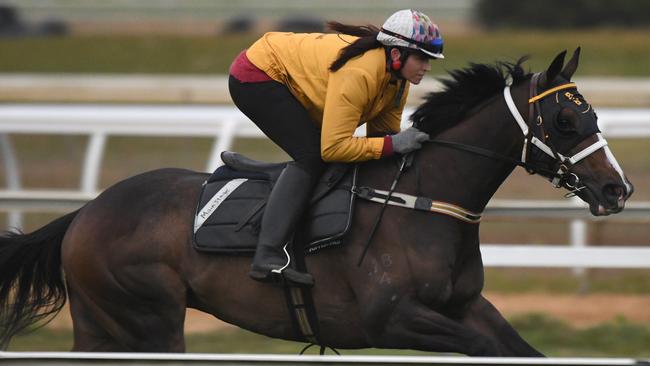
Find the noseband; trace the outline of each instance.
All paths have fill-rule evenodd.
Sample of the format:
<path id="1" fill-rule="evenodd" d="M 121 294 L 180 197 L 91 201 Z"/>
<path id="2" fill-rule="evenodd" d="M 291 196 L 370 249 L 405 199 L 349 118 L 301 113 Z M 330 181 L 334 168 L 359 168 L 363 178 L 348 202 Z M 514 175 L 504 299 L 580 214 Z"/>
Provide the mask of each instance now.
<path id="1" fill-rule="evenodd" d="M 556 161 L 557 172 L 550 172 L 549 179 L 556 188 L 564 186 L 572 190 L 568 195 L 573 195 L 586 187 L 580 181 L 577 175 L 571 172 L 571 168 L 577 163 L 598 150 L 608 145 L 607 141 L 597 132 L 598 141 L 570 157 L 566 157 L 557 151 L 545 130 L 539 102 L 546 97 L 561 90 L 577 87 L 575 83 L 568 83 L 557 86 L 535 95 L 540 72 L 531 77 L 529 103 L 529 121 L 535 121 L 545 141 L 540 140 L 522 117 L 512 98 L 509 84 L 504 88 L 503 93 L 506 103 L 513 117 L 522 131 L 524 139 L 519 165 L 525 168 L 529 173 L 533 174 L 540 169 L 527 161 L 531 149 L 533 145 Z"/>

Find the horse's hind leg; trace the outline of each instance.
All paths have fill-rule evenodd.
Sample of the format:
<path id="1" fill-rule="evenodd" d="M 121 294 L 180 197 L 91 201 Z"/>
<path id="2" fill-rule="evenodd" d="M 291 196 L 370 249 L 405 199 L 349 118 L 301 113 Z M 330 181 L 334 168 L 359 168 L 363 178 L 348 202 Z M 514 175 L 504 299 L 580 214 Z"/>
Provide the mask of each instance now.
<path id="1" fill-rule="evenodd" d="M 134 281 L 132 277 L 127 281 L 121 276 L 119 285 L 114 278 L 105 277 L 101 279 L 93 278 L 94 282 L 79 286 L 79 280 L 84 281 L 89 278 L 68 276 L 71 311 L 74 329 L 74 351 L 102 351 L 113 352 L 117 351 L 156 352 L 185 352 L 183 328 L 185 313 L 185 288 L 175 276 L 162 276 L 164 271 L 156 270 L 157 274 L 148 273 L 139 267 L 140 281 Z M 149 279 L 157 278 L 159 283 L 144 283 Z"/>
<path id="2" fill-rule="evenodd" d="M 82 299 L 73 292 L 69 292 L 70 302 L 70 311 L 72 315 L 73 325 L 74 341 L 72 351 L 101 352 L 116 352 L 125 351 L 124 346 L 115 340 L 102 326 L 96 318 L 99 317 L 93 313 L 97 311 L 92 308 L 91 304 L 84 304 Z"/>
<path id="3" fill-rule="evenodd" d="M 462 323 L 473 329 L 487 336 L 495 342 L 506 356 L 531 357 L 542 357 L 544 356 L 525 341 L 489 301 L 480 295 L 476 300 L 472 302 L 461 320 Z"/>

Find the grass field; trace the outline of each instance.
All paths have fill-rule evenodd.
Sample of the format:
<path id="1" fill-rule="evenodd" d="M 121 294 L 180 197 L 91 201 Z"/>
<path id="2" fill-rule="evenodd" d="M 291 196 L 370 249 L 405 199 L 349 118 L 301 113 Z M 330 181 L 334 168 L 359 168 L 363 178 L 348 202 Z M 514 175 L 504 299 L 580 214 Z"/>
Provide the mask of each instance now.
<path id="1" fill-rule="evenodd" d="M 575 329 L 565 323 L 541 314 L 531 314 L 511 319 L 512 323 L 525 339 L 549 357 L 650 357 L 650 350 L 647 346 L 650 342 L 650 327 L 633 324 L 622 318 L 615 321 L 584 329 Z M 232 353 L 297 354 L 305 344 L 301 343 L 278 340 L 258 335 L 243 330 L 231 328 L 217 332 L 191 334 L 186 336 L 187 352 L 206 353 Z M 8 350 L 13 351 L 69 351 L 72 345 L 72 334 L 70 330 L 41 329 L 29 334 L 15 337 Z M 431 353 L 403 350 L 360 349 L 362 350 L 339 350 L 345 355 L 369 354 L 378 355 L 432 355 Z M 317 348 L 312 348 L 308 354 L 317 353 Z"/>
<path id="2" fill-rule="evenodd" d="M 0 39 L 0 72 L 128 73 L 199 74 L 224 74 L 235 55 L 254 41 L 258 35 L 236 36 L 172 36 L 79 36 L 62 38 Z M 445 33 L 445 60 L 434 63 L 431 73 L 440 74 L 446 70 L 462 67 L 469 62 L 492 62 L 496 60 L 513 60 L 523 55 L 532 55 L 529 67 L 533 70 L 545 68 L 555 54 L 564 49 L 572 50 L 578 46 L 583 46 L 582 61 L 577 75 L 618 76 L 650 76 L 650 70 L 647 66 L 650 62 L 650 33 L 646 30 L 627 30 L 601 29 L 558 32 L 505 31 L 493 32 L 470 31 L 459 34 Z"/>

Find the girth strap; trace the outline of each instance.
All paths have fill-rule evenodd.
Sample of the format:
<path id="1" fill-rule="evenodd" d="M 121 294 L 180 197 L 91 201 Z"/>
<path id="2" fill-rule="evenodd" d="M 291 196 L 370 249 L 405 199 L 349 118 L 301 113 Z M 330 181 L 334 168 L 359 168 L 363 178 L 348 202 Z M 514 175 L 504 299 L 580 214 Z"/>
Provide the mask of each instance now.
<path id="1" fill-rule="evenodd" d="M 368 187 L 353 187 L 352 192 L 361 198 L 378 203 L 385 203 L 387 198 L 387 204 L 421 211 L 434 212 L 444 214 L 466 222 L 475 224 L 480 222 L 482 213 L 476 213 L 456 205 L 440 201 L 436 201 L 426 197 L 409 195 L 404 193 L 395 192 L 388 198 L 389 191 L 378 190 Z"/>
<path id="2" fill-rule="evenodd" d="M 320 344 L 318 337 L 317 317 L 313 305 L 313 300 L 311 296 L 311 291 L 285 283 L 283 287 L 284 287 L 285 296 L 289 307 L 289 311 L 297 334 L 301 335 L 304 339 L 312 344 Z"/>

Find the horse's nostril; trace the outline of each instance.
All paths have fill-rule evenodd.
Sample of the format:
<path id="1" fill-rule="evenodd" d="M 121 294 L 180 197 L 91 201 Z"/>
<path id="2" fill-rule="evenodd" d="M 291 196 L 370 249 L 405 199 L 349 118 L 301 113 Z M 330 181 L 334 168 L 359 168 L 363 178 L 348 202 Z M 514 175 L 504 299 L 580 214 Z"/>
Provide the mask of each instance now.
<path id="1" fill-rule="evenodd" d="M 603 193 L 606 198 L 614 200 L 618 200 L 620 198 L 624 197 L 625 193 L 625 189 L 622 185 L 614 184 L 608 184 L 603 187 Z"/>

